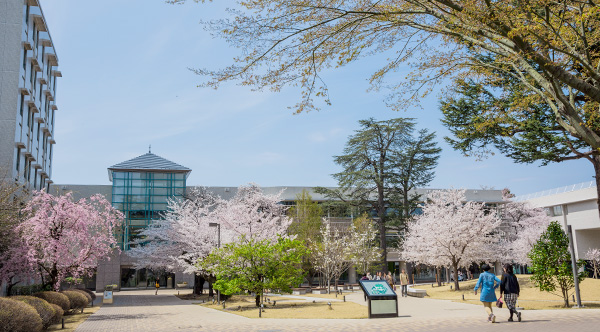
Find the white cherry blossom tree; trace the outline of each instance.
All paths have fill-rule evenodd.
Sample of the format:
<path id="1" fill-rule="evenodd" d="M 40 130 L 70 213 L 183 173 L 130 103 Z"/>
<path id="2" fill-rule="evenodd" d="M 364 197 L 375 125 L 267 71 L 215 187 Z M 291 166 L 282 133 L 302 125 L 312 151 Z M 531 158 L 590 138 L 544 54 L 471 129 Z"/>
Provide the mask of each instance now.
<path id="1" fill-rule="evenodd" d="M 500 260 L 522 264 L 530 264 L 531 261 L 528 254 L 541 235 L 548 227 L 550 223 L 550 219 L 544 209 L 531 206 L 528 202 L 512 201 L 513 196 L 508 189 L 503 189 L 503 197 L 506 203 L 501 207 L 503 223 L 500 228 L 503 234 L 499 248 L 500 256 Z"/>
<path id="2" fill-rule="evenodd" d="M 466 201 L 465 196 L 465 190 L 443 190 L 430 193 L 427 202 L 423 208 L 423 214 L 415 218 L 414 222 L 410 223 L 404 244 L 404 258 L 412 262 L 438 266 L 451 266 L 455 272 L 460 267 L 468 267 L 472 262 L 489 261 L 496 255 L 495 251 L 500 238 L 497 229 L 501 221 L 494 212 L 488 213 L 485 203 Z M 456 290 L 460 289 L 457 277 L 454 285 Z"/>
<path id="3" fill-rule="evenodd" d="M 600 274 L 600 249 L 596 248 L 590 248 L 586 254 L 586 258 L 591 261 L 590 262 L 592 266 L 594 273 L 593 278 L 597 279 L 599 274 Z"/>

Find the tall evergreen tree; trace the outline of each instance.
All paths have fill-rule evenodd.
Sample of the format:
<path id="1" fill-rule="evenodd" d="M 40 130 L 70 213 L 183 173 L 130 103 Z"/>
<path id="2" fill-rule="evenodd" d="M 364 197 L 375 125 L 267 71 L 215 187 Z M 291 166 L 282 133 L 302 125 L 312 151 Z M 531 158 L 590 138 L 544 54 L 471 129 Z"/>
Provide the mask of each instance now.
<path id="1" fill-rule="evenodd" d="M 401 208 L 408 216 L 417 198 L 409 192 L 417 186 L 424 186 L 432 180 L 434 175 L 433 169 L 436 165 L 441 150 L 434 141 L 436 135 L 425 130 L 418 131 L 418 137 L 412 137 L 416 126 L 413 118 L 399 118 L 381 121 L 371 118 L 359 121 L 361 128 L 349 137 L 343 155 L 333 157 L 335 163 L 343 167 L 343 171 L 332 175 L 338 181 L 339 189 L 332 189 L 317 187 L 315 191 L 360 207 L 369 206 L 375 214 L 378 227 L 380 246 L 382 250 L 381 257 L 383 268 L 387 273 L 387 257 L 386 232 L 389 228 L 390 214 L 388 208 L 394 207 L 395 197 L 406 197 L 407 206 Z"/>

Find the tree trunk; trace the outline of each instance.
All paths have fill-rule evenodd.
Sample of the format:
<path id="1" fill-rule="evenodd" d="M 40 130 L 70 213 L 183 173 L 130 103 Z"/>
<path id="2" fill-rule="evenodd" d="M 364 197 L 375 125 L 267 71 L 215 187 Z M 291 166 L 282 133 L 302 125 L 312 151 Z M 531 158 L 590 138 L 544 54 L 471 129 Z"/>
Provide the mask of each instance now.
<path id="1" fill-rule="evenodd" d="M 599 216 L 600 214 L 600 156 L 592 156 L 591 155 L 593 167 L 594 165 L 596 187 L 597 197 L 597 202 Z M 567 211 L 563 211 L 564 214 Z"/>
<path id="2" fill-rule="evenodd" d="M 569 306 L 569 304 L 568 289 L 561 289 L 563 297 L 564 303 L 564 308 L 568 308 Z"/>
<path id="3" fill-rule="evenodd" d="M 460 289 L 459 284 L 457 270 L 458 272 L 458 263 L 454 263 L 453 261 L 453 269 L 454 281 L 455 291 L 461 290 Z"/>
<path id="4" fill-rule="evenodd" d="M 381 261 L 383 265 L 382 267 L 382 271 L 387 274 L 388 270 L 387 261 L 387 254 L 386 233 L 386 229 L 385 224 L 382 213 L 379 213 L 380 217 L 379 224 L 380 239 L 382 252 L 381 255 Z"/>
<path id="5" fill-rule="evenodd" d="M 213 286 L 212 288 L 212 283 L 210 280 L 208 283 L 209 297 L 213 297 L 214 295 Z"/>
<path id="6" fill-rule="evenodd" d="M 205 278 L 199 275 L 195 275 L 194 286 L 194 294 L 199 295 L 201 295 L 203 292 L 203 286 L 205 282 Z"/>
<path id="7" fill-rule="evenodd" d="M 438 287 L 442 286 L 441 285 L 441 271 L 440 267 L 436 267 L 436 278 Z"/>

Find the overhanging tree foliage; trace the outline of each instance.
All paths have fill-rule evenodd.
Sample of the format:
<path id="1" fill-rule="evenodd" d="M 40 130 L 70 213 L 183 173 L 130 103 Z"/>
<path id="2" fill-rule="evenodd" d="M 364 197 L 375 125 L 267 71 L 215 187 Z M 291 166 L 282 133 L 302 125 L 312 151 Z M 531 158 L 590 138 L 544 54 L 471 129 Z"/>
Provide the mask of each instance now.
<path id="1" fill-rule="evenodd" d="M 440 103 L 443 114 L 442 122 L 450 129 L 453 137 L 444 137 L 452 147 L 468 156 L 482 158 L 494 153 L 494 149 L 520 163 L 528 163 L 541 162 L 542 167 L 549 163 L 580 159 L 589 160 L 593 165 L 596 177 L 596 182 L 600 181 L 600 153 L 580 137 L 573 134 L 561 126 L 550 106 L 511 75 L 501 71 L 495 71 L 495 75 L 477 79 L 456 79 L 450 95 Z M 585 112 L 583 121 L 591 123 L 599 121 L 597 112 Z M 581 106 L 585 100 L 575 100 L 574 102 Z M 487 57 L 481 61 L 491 62 L 491 58 Z"/>
<path id="2" fill-rule="evenodd" d="M 569 307 L 569 290 L 574 287 L 574 280 L 572 267 L 571 254 L 569 250 L 569 240 L 567 235 L 563 230 L 557 221 L 552 221 L 547 229 L 533 247 L 529 255 L 531 262 L 530 268 L 533 274 L 531 279 L 534 283 L 541 291 L 552 292 L 558 291 L 564 302 L 564 307 Z M 580 259 L 577 263 L 578 270 L 585 266 L 585 262 Z M 584 279 L 585 275 L 585 271 L 581 271 L 578 276 L 580 281 Z"/>
<path id="3" fill-rule="evenodd" d="M 389 225 L 389 208 L 396 208 L 405 218 L 409 217 L 416 200 L 415 193 L 410 191 L 419 186 L 424 186 L 432 180 L 434 174 L 433 169 L 437 164 L 440 151 L 435 142 L 435 135 L 424 130 L 419 131 L 417 138 L 413 137 L 415 124 L 412 118 L 400 118 L 381 121 L 371 119 L 358 121 L 361 127 L 349 139 L 344 150 L 344 155 L 334 157 L 335 163 L 343 167 L 343 171 L 332 176 L 338 181 L 339 189 L 331 189 L 320 187 L 315 188 L 316 192 L 326 195 L 360 207 L 370 207 L 376 216 L 378 228 L 383 268 L 387 273 L 387 254 L 386 235 Z M 393 204 L 399 201 L 401 202 L 399 207 Z M 406 201 L 407 206 L 400 205 Z M 402 196 L 400 200 L 394 199 Z"/>
<path id="4" fill-rule="evenodd" d="M 395 107 L 402 110 L 409 102 L 425 95 L 431 87 L 448 77 L 495 77 L 499 70 L 515 79 L 534 99 L 547 105 L 556 121 L 567 133 L 582 140 L 596 154 L 600 148 L 600 129 L 598 119 L 600 99 L 600 8 L 595 1 L 556 0 L 507 1 L 403 0 L 392 1 L 356 0 L 258 0 L 254 1 L 238 1 L 238 10 L 229 11 L 232 18 L 212 21 L 205 23 L 215 34 L 241 50 L 241 55 L 233 59 L 233 64 L 223 69 L 197 69 L 196 73 L 208 76 L 205 86 L 217 87 L 220 83 L 231 80 L 260 89 L 267 88 L 277 91 L 288 85 L 301 85 L 302 97 L 295 109 L 299 112 L 316 108 L 312 98 L 321 97 L 329 104 L 327 86 L 321 77 L 322 72 L 333 67 L 340 67 L 365 57 L 386 52 L 391 55 L 369 79 L 375 88 L 389 86 L 397 98 Z M 389 85 L 385 80 L 386 74 L 393 73 L 407 65 L 414 69 L 404 80 Z M 181 3 L 187 0 L 167 0 L 172 3 Z"/>

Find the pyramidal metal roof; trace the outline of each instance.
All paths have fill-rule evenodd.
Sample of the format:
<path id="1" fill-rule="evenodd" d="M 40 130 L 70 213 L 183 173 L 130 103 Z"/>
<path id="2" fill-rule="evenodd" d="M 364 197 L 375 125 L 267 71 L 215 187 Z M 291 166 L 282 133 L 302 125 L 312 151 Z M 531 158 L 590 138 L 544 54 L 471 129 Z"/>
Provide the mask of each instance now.
<path id="1" fill-rule="evenodd" d="M 134 171 L 138 170 L 143 171 L 168 171 L 183 172 L 188 173 L 192 170 L 188 168 L 173 162 L 149 152 L 143 155 L 137 157 L 114 165 L 108 168 L 110 181 L 112 181 L 112 171 L 119 170 L 129 170 Z"/>
<path id="2" fill-rule="evenodd" d="M 160 170 L 183 171 L 191 171 L 191 169 L 178 164 L 156 155 L 152 153 L 147 153 L 145 154 L 127 161 L 122 162 L 109 167 L 109 169 L 120 170 L 126 169 L 129 170 Z"/>

